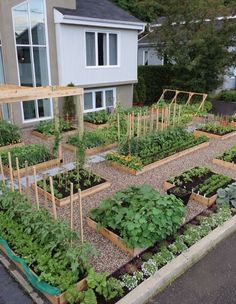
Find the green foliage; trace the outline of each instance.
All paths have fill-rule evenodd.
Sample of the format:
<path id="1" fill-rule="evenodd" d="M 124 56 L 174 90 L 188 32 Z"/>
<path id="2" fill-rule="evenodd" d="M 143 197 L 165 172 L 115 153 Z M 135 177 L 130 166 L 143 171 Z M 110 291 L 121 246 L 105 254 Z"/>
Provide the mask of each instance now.
<path id="1" fill-rule="evenodd" d="M 187 90 L 198 92 L 210 92 L 218 88 L 223 82 L 223 76 L 228 71 L 229 67 L 235 64 L 236 52 L 234 48 L 235 44 L 235 32 L 236 26 L 235 22 L 226 18 L 219 21 L 215 19 L 220 16 L 229 16 L 234 14 L 235 6 L 235 1 L 226 7 L 222 0 L 201 0 L 195 1 L 193 6 L 192 1 L 166 0 L 165 5 L 164 16 L 167 17 L 163 21 L 162 26 L 157 28 L 155 34 L 158 54 L 166 57 L 166 61 L 170 63 L 175 63 L 176 67 L 182 71 L 182 73 L 177 72 L 177 76 L 173 75 L 173 82 L 178 87 Z M 206 17 L 210 20 L 206 23 Z M 233 48 L 229 52 L 229 46 Z M 192 21 L 197 19 L 197 23 Z"/>
<path id="2" fill-rule="evenodd" d="M 233 183 L 224 189 L 219 189 L 217 192 L 217 205 L 220 206 L 223 204 L 228 204 L 233 207 L 236 208 L 236 183 Z"/>
<path id="3" fill-rule="evenodd" d="M 181 224 L 185 213 L 185 208 L 181 201 L 174 196 L 170 196 L 162 195 L 151 187 L 146 185 L 138 187 L 132 186 L 122 191 L 117 192 L 113 197 L 104 200 L 99 207 L 91 210 L 90 215 L 99 225 L 99 226 L 111 228 L 118 233 L 118 234 L 129 247 L 133 248 L 137 247 L 144 248 L 151 246 L 157 241 L 160 241 L 164 239 L 175 232 Z"/>
<path id="4" fill-rule="evenodd" d="M 75 103 L 74 100 L 74 96 L 69 96 L 65 97 L 63 105 L 63 113 L 66 118 L 66 116 L 73 117 L 74 117 L 76 113 Z M 75 84 L 71 83 L 67 86 L 70 87 L 74 87 L 74 85 Z"/>
<path id="5" fill-rule="evenodd" d="M 182 128 L 170 128 L 164 131 L 152 133 L 142 137 L 134 137 L 130 140 L 126 140 L 120 143 L 118 151 L 120 155 L 126 156 L 131 155 L 137 158 L 137 163 L 141 163 L 143 166 L 165 158 L 176 153 L 204 142 L 208 139 L 204 137 L 196 138 L 191 134 Z"/>
<path id="6" fill-rule="evenodd" d="M 88 287 L 94 290 L 97 294 L 102 295 L 105 299 L 106 300 L 110 300 L 118 296 L 120 296 L 121 297 L 124 293 L 123 289 L 121 285 L 120 281 L 114 278 L 109 279 L 107 278 L 108 274 L 106 273 L 98 273 L 93 270 L 93 269 L 89 269 L 88 275 L 86 279 L 87 281 Z"/>
<path id="7" fill-rule="evenodd" d="M 234 146 L 224 152 L 223 154 L 218 157 L 217 158 L 224 161 L 229 162 L 233 162 L 233 161 L 236 156 L 236 146 Z"/>
<path id="8" fill-rule="evenodd" d="M 215 134 L 219 135 L 223 135 L 236 131 L 236 128 L 234 127 L 221 125 L 217 123 L 209 123 L 203 126 L 198 129 L 199 130 Z"/>
<path id="9" fill-rule="evenodd" d="M 47 136 L 51 136 L 55 135 L 56 130 L 55 129 L 55 121 L 53 120 L 49 120 L 51 121 L 45 121 L 41 122 L 36 126 L 35 130 L 38 132 L 43 134 Z M 70 130 L 71 130 L 72 127 L 70 122 L 65 121 L 64 119 L 60 119 L 59 122 L 59 131 L 62 132 L 66 132 Z"/>
<path id="10" fill-rule="evenodd" d="M 14 144 L 20 143 L 22 141 L 19 127 L 3 120 L 0 120 L 0 147 L 9 145 Z"/>
<path id="11" fill-rule="evenodd" d="M 168 246 L 168 249 L 175 255 L 180 254 L 187 249 L 187 248 L 186 244 L 185 244 L 182 236 L 178 236 L 175 241 L 175 242 Z"/>
<path id="12" fill-rule="evenodd" d="M 135 118 L 136 116 L 137 118 L 138 114 L 144 115 L 148 113 L 150 109 L 148 106 L 139 107 L 137 106 L 133 106 L 135 107 L 125 108 L 124 110 L 126 115 L 130 114 L 134 114 Z"/>
<path id="13" fill-rule="evenodd" d="M 125 156 L 115 152 L 111 152 L 106 155 L 106 160 L 108 161 L 115 162 L 121 165 L 129 168 L 135 170 L 141 170 L 143 167 L 142 163 L 139 157 L 137 157 L 129 155 Z"/>
<path id="14" fill-rule="evenodd" d="M 96 296 L 93 290 L 92 289 L 88 289 L 85 291 L 81 292 L 77 291 L 75 287 L 73 286 L 66 291 L 65 298 L 67 300 L 69 304 L 77 304 L 78 302 L 81 304 L 97 304 L 97 301 Z"/>
<path id="15" fill-rule="evenodd" d="M 224 91 L 222 92 L 218 95 L 216 96 L 217 100 L 218 98 L 223 101 L 228 102 L 236 102 L 236 91 L 232 90 L 228 91 Z"/>
<path id="16" fill-rule="evenodd" d="M 7 241 L 16 254 L 23 258 L 28 265 L 39 276 L 40 280 L 44 281 L 58 288 L 62 291 L 66 290 L 70 286 L 86 276 L 88 265 L 88 258 L 93 252 L 91 247 L 86 244 L 82 246 L 80 244 L 79 236 L 76 232 L 72 231 L 66 223 L 60 220 L 55 221 L 46 210 L 42 210 L 36 211 L 34 207 L 28 203 L 27 199 L 17 192 L 13 193 L 6 191 L 0 196 L 0 222 L 1 220 L 0 233 L 1 237 Z"/>
<path id="17" fill-rule="evenodd" d="M 28 165 L 31 166 L 51 160 L 55 158 L 52 154 L 47 148 L 46 146 L 38 144 L 30 144 L 32 145 L 27 145 L 11 149 L 12 165 L 13 169 L 16 170 L 16 158 L 20 159 L 19 160 L 19 167 L 24 169 L 25 165 L 25 161 L 28 161 Z M 8 151 L 4 151 L 0 153 L 0 154 L 2 158 L 3 165 L 8 167 L 9 164 L 8 159 Z"/>
<path id="18" fill-rule="evenodd" d="M 105 110 L 101 110 L 103 111 L 98 111 L 90 113 L 85 114 L 84 117 L 84 121 L 85 121 L 96 124 L 104 124 L 108 122 L 109 116 L 108 112 Z"/>
<path id="19" fill-rule="evenodd" d="M 143 75 L 139 74 L 138 77 L 138 84 L 135 84 L 134 87 L 134 97 L 133 99 L 135 103 L 141 103 L 145 102 L 147 98 L 146 93 L 146 82 Z"/>
<path id="20" fill-rule="evenodd" d="M 159 252 L 153 256 L 153 259 L 156 263 L 158 267 L 163 267 L 165 265 L 174 258 L 174 254 L 165 246 L 162 246 Z"/>

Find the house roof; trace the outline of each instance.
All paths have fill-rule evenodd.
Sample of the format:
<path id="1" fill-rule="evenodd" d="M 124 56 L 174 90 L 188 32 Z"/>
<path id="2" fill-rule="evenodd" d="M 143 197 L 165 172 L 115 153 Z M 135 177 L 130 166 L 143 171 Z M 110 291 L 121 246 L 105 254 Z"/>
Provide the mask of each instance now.
<path id="1" fill-rule="evenodd" d="M 76 0 L 77 4 L 77 8 L 73 10 L 73 9 L 56 8 L 58 11 L 64 15 L 65 15 L 90 18 L 101 19 L 129 22 L 138 23 L 144 23 L 124 10 L 120 8 L 110 1 L 106 0 Z"/>

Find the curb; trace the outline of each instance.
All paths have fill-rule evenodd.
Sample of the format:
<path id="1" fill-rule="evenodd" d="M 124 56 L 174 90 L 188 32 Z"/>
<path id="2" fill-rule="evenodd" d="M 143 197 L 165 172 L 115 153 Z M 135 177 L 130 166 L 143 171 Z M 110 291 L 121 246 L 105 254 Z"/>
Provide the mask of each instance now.
<path id="1" fill-rule="evenodd" d="M 221 226 L 212 231 L 211 233 L 192 246 L 154 274 L 154 275 L 147 279 L 132 291 L 119 301 L 115 304 L 144 304 L 151 298 L 161 291 L 176 279 L 189 269 L 196 263 L 200 260 L 208 253 L 218 244 L 223 240 L 230 236 L 232 233 L 236 232 L 236 215 Z"/>

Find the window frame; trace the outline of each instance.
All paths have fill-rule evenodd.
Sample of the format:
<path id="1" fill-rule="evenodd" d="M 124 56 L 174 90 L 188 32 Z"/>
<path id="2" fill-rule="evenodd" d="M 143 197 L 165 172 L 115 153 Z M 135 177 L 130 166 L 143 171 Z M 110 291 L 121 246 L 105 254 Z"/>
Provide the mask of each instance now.
<path id="1" fill-rule="evenodd" d="M 108 108 L 115 108 L 116 106 L 116 101 L 117 97 L 116 95 L 117 91 L 116 88 L 112 87 L 113 88 L 106 88 L 86 90 L 85 89 L 84 94 L 88 93 L 92 93 L 92 98 L 93 108 L 91 109 L 85 110 L 84 106 L 83 109 L 84 113 L 99 112 L 97 111 L 105 110 Z M 113 106 L 111 107 L 106 107 L 106 91 L 113 91 Z M 100 108 L 96 108 L 96 92 L 102 92 L 102 107 Z M 82 105 L 85 106 L 85 105 L 86 104 Z"/>
<path id="2" fill-rule="evenodd" d="M 48 25 L 47 18 L 47 13 L 46 0 L 42 0 L 43 2 L 45 22 L 45 44 L 38 44 L 40 45 L 33 44 L 32 33 L 32 26 L 30 18 L 30 4 L 28 0 L 26 0 L 12 7 L 11 10 L 13 30 L 13 34 L 15 47 L 16 62 L 17 66 L 18 84 L 21 85 L 20 74 L 19 64 L 18 59 L 18 54 L 17 47 L 29 47 L 30 50 L 31 64 L 33 83 L 33 87 L 36 87 L 35 61 L 34 56 L 34 48 L 38 47 L 39 48 L 45 48 L 46 50 L 47 69 L 48 77 L 48 85 L 51 86 L 51 71 L 49 51 Z M 29 36 L 29 44 L 17 44 L 15 36 L 15 29 L 14 10 L 18 7 L 27 3 L 28 9 L 28 14 Z M 20 102 L 21 107 L 22 123 L 25 124 L 37 122 L 51 119 L 54 117 L 53 108 L 53 103 L 51 98 L 49 99 L 50 105 L 50 116 L 44 117 L 39 117 L 39 111 L 38 100 L 34 100 L 36 113 L 36 118 L 30 119 L 25 119 L 24 114 L 23 101 Z"/>
<path id="3" fill-rule="evenodd" d="M 101 30 L 85 29 L 84 31 L 85 51 L 85 67 L 86 69 L 111 68 L 116 68 L 120 67 L 120 33 L 119 31 L 105 30 Z M 95 35 L 95 65 L 91 66 L 87 65 L 87 48 L 86 37 L 86 33 L 94 33 Z M 98 35 L 99 33 L 104 34 L 106 34 L 107 46 L 106 44 L 107 56 L 107 65 L 99 65 L 98 60 Z M 109 34 L 116 34 L 117 36 L 117 64 L 115 65 L 110 65 L 110 41 Z"/>

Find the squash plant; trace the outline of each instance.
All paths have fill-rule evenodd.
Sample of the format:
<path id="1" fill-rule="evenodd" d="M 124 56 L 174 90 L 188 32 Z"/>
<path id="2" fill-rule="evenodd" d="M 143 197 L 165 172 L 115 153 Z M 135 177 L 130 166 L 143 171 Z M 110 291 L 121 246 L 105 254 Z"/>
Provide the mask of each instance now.
<path id="1" fill-rule="evenodd" d="M 41 122 L 36 126 L 35 131 L 36 131 L 43 134 L 47 136 L 51 136 L 55 135 L 56 132 L 55 127 L 55 121 L 53 120 L 49 120 L 51 121 L 45 121 Z M 62 132 L 66 132 L 71 130 L 72 128 L 72 127 L 71 123 L 64 120 L 65 119 L 60 119 L 59 122 L 59 131 Z"/>
<path id="2" fill-rule="evenodd" d="M 147 185 L 141 186 L 133 186 L 118 192 L 112 197 L 104 200 L 99 207 L 91 210 L 90 217 L 98 223 L 99 227 L 103 227 L 110 228 L 118 234 L 130 248 L 145 248 L 153 245 L 157 241 L 163 240 L 168 236 L 174 233 L 182 224 L 185 213 L 185 208 L 182 202 L 174 196 L 161 195 L 161 194 L 151 187 Z"/>
<path id="3" fill-rule="evenodd" d="M 101 110 L 103 111 L 98 111 L 90 113 L 85 114 L 84 117 L 84 121 L 99 125 L 102 124 L 106 124 L 108 122 L 109 116 L 108 112 L 105 110 Z"/>
<path id="4" fill-rule="evenodd" d="M 3 120 L 0 120 L 0 147 L 10 145 L 19 143 L 22 141 L 19 127 L 8 122 Z"/>

